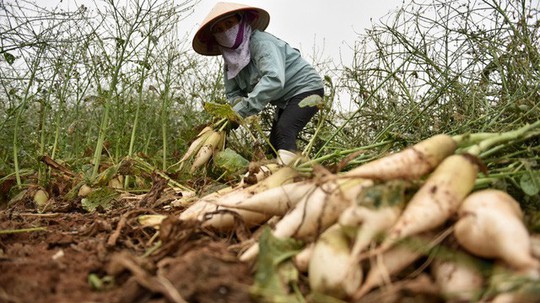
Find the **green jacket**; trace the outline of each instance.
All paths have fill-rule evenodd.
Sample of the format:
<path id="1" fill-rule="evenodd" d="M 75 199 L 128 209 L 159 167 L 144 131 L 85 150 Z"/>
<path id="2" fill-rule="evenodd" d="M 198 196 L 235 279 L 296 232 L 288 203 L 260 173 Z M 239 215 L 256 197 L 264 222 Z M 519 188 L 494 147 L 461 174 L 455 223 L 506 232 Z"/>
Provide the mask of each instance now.
<path id="1" fill-rule="evenodd" d="M 289 99 L 301 93 L 323 88 L 323 82 L 320 76 L 310 64 L 302 58 L 299 51 L 293 48 L 285 42 L 268 33 L 255 30 L 252 34 L 250 41 L 250 47 L 251 59 L 249 64 L 245 67 L 232 79 L 228 79 L 224 72 L 226 96 L 228 100 L 234 104 L 233 108 L 240 116 L 245 117 L 259 113 L 269 103 L 284 109 Z"/>

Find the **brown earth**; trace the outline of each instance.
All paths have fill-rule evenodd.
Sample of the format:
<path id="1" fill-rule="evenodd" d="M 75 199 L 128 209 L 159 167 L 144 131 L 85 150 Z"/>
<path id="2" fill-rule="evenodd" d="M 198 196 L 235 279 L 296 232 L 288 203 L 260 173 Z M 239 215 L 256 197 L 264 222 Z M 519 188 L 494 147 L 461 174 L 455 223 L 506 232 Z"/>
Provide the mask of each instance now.
<path id="1" fill-rule="evenodd" d="M 184 222 L 174 219 L 176 214 L 169 212 L 171 216 L 162 223 L 160 234 L 152 227 L 142 227 L 137 221 L 138 215 L 157 213 L 154 209 L 141 208 L 128 202 L 113 210 L 89 213 L 81 209 L 79 201 L 54 206 L 49 212 L 38 213 L 32 203 L 21 201 L 0 211 L 0 295 L 0 302 L 202 302 L 250 302 L 249 287 L 253 283 L 251 270 L 247 265 L 238 261 L 236 252 L 231 249 L 234 245 L 234 237 L 223 238 L 203 229 L 196 222 Z"/>

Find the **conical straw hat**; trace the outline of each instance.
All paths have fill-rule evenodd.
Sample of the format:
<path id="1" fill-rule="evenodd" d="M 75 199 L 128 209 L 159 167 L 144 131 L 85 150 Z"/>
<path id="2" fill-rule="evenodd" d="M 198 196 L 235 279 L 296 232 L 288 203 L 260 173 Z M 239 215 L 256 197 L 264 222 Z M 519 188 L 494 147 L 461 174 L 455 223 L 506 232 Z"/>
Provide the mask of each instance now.
<path id="1" fill-rule="evenodd" d="M 247 12 L 252 13 L 248 19 L 253 30 L 257 29 L 263 31 L 269 24 L 270 17 L 267 11 L 259 8 L 236 3 L 222 2 L 218 2 L 213 8 L 204 20 L 194 36 L 192 45 L 194 50 L 199 54 L 211 56 L 220 54 L 217 43 L 214 37 L 210 31 L 210 29 L 214 22 L 222 18 L 227 15 L 231 15 L 238 12 Z"/>

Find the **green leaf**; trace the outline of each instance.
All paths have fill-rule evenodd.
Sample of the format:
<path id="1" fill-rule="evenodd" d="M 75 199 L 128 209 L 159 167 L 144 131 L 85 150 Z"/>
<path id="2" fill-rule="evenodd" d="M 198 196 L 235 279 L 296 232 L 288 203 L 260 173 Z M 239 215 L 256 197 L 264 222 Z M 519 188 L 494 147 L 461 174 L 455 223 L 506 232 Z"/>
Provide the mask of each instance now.
<path id="1" fill-rule="evenodd" d="M 322 97 L 318 95 L 314 94 L 315 95 L 311 95 L 305 98 L 299 102 L 299 107 L 307 107 L 307 106 L 311 107 L 316 106 L 321 108 L 324 103 Z"/>
<path id="2" fill-rule="evenodd" d="M 3 55 L 4 55 L 4 59 L 8 62 L 9 65 L 12 65 L 14 62 L 16 58 L 15 57 L 15 56 L 7 52 L 4 52 Z"/>
<path id="3" fill-rule="evenodd" d="M 259 244 L 260 250 L 257 261 L 257 270 L 255 276 L 255 283 L 251 290 L 253 295 L 257 298 L 257 302 L 288 303 L 302 302 L 300 293 L 291 293 L 290 289 L 298 289 L 298 272 L 290 258 L 300 252 L 303 246 L 303 242 L 292 238 L 282 239 L 278 239 L 271 234 L 270 228 L 266 227 L 260 237 Z"/>
<path id="4" fill-rule="evenodd" d="M 358 205 L 375 209 L 388 206 L 403 205 L 406 200 L 405 192 L 407 188 L 407 184 L 401 180 L 397 180 L 395 181 L 390 181 L 385 183 L 372 186 L 368 188 L 360 194 L 358 196 L 356 201 Z"/>
<path id="5" fill-rule="evenodd" d="M 119 165 L 113 165 L 102 172 L 97 176 L 95 182 L 94 180 L 94 185 L 105 186 L 106 186 L 111 179 L 117 175 Z"/>
<path id="6" fill-rule="evenodd" d="M 90 212 L 94 212 L 98 207 L 102 207 L 104 209 L 110 209 L 112 206 L 112 202 L 115 198 L 119 196 L 119 193 L 114 190 L 114 189 L 106 187 L 102 187 L 97 189 L 93 191 L 85 198 L 81 200 L 82 206 L 86 211 Z"/>
<path id="7" fill-rule="evenodd" d="M 88 282 L 92 289 L 99 291 L 107 290 L 112 288 L 114 285 L 114 277 L 112 276 L 107 276 L 101 277 L 97 275 L 99 274 L 94 273 L 90 273 L 87 278 Z"/>
<path id="8" fill-rule="evenodd" d="M 532 196 L 538 194 L 540 191 L 540 173 L 531 171 L 527 171 L 527 173 L 523 174 L 520 180 L 520 186 L 521 188 L 527 195 Z"/>
<path id="9" fill-rule="evenodd" d="M 209 113 L 211 115 L 218 118 L 226 118 L 233 121 L 236 121 L 238 116 L 236 113 L 230 105 L 231 104 L 223 104 L 211 102 L 205 102 L 203 106 L 204 106 L 205 111 Z"/>
<path id="10" fill-rule="evenodd" d="M 214 157 L 214 164 L 218 167 L 224 169 L 229 172 L 236 172 L 241 170 L 245 168 L 249 165 L 249 161 L 230 148 L 227 148 L 217 153 Z"/>

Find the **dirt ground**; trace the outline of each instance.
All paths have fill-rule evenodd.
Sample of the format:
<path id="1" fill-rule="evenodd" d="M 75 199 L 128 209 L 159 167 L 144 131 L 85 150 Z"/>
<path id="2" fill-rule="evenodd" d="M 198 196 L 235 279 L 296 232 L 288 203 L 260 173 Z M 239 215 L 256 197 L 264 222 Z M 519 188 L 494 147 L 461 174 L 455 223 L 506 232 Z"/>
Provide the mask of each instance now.
<path id="1" fill-rule="evenodd" d="M 107 211 L 89 213 L 80 208 L 80 200 L 54 206 L 49 212 L 39 213 L 30 202 L 21 201 L 14 205 L 0 210 L 0 243 L 0 302 L 192 302 L 251 302 L 248 290 L 253 281 L 250 266 L 238 261 L 235 252 L 230 250 L 233 239 L 220 237 L 199 227 L 197 223 L 176 221 L 174 213 L 162 223 L 160 233 L 150 227 L 142 227 L 137 221 L 138 215 L 157 213 L 154 209 L 141 208 L 129 204 Z"/>

